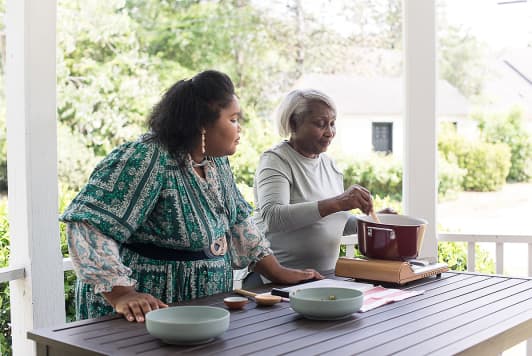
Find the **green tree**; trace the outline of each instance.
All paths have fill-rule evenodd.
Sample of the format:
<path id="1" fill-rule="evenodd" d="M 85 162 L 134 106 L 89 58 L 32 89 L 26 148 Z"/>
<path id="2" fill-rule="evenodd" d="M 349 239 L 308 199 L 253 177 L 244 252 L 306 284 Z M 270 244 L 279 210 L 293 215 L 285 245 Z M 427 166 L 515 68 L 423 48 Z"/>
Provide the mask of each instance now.
<path id="1" fill-rule="evenodd" d="M 365 1 L 347 2 L 343 2 L 342 13 L 348 22 L 352 23 L 353 29 L 351 37 L 351 41 L 358 46 L 370 48 L 397 49 L 402 49 L 402 0 L 366 0 Z"/>
<path id="2" fill-rule="evenodd" d="M 439 63 L 440 76 L 454 86 L 465 96 L 470 99 L 481 94 L 483 88 L 484 82 L 488 76 L 488 72 L 486 60 L 488 53 L 487 47 L 465 29 L 465 28 L 458 26 L 440 26 L 438 31 L 439 47 Z"/>
<path id="3" fill-rule="evenodd" d="M 172 82 L 179 78 L 172 69 L 177 67 L 188 76 L 208 68 L 214 68 L 228 73 L 234 82 L 244 108 L 261 112 L 270 111 L 275 94 L 288 88 L 285 73 L 293 70 L 289 48 L 283 44 L 288 30 L 281 21 L 270 17 L 261 12 L 248 1 L 181 1 L 171 2 L 130 0 L 126 5 L 130 15 L 136 23 L 136 32 L 143 50 L 153 58 L 158 59 L 157 65 L 163 81 Z"/>
<path id="4" fill-rule="evenodd" d="M 84 144 L 92 149 L 96 155 L 104 155 L 114 146 L 138 135 L 142 130 L 147 111 L 153 105 L 160 89 L 158 78 L 151 70 L 151 60 L 140 49 L 132 22 L 127 12 L 123 9 L 124 1 L 120 0 L 99 1 L 61 0 L 58 5 L 58 50 L 57 74 L 58 78 L 58 121 L 69 127 L 72 132 L 78 133 Z"/>

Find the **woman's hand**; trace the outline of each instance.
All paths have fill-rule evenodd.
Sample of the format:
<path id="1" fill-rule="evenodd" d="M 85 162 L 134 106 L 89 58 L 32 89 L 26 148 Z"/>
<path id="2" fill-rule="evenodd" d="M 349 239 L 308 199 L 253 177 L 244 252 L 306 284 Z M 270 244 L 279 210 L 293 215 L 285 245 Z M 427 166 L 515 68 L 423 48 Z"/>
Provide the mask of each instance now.
<path id="1" fill-rule="evenodd" d="M 373 208 L 373 202 L 371 194 L 367 189 L 359 185 L 352 185 L 341 194 L 332 198 L 323 200 L 318 202 L 318 208 L 321 216 L 323 217 L 339 211 L 346 211 L 354 209 L 359 209 L 367 215 Z"/>
<path id="2" fill-rule="evenodd" d="M 168 307 L 169 306 L 160 300 L 149 294 L 137 292 L 133 286 L 114 286 L 111 292 L 103 293 L 102 294 L 107 301 L 112 305 L 117 313 L 121 314 L 129 321 L 144 322 L 146 313 L 150 312 L 150 311 Z"/>
<path id="3" fill-rule="evenodd" d="M 355 184 L 348 188 L 341 194 L 336 197 L 336 199 L 339 203 L 342 210 L 360 209 L 367 215 L 373 208 L 373 200 L 371 197 L 371 193 L 365 187 Z"/>
<path id="4" fill-rule="evenodd" d="M 312 269 L 308 269 L 302 270 L 287 268 L 279 264 L 278 261 L 274 255 L 268 255 L 256 263 L 254 271 L 263 275 L 274 283 L 287 284 L 296 284 L 303 281 L 313 279 L 323 279 L 324 277 L 318 272 Z"/>
<path id="5" fill-rule="evenodd" d="M 343 193 L 338 197 L 343 200 L 344 200 L 345 206 L 344 210 L 349 210 L 358 208 L 363 212 L 367 214 L 373 209 L 373 203 L 371 193 L 366 188 L 359 185 L 352 185 Z"/>

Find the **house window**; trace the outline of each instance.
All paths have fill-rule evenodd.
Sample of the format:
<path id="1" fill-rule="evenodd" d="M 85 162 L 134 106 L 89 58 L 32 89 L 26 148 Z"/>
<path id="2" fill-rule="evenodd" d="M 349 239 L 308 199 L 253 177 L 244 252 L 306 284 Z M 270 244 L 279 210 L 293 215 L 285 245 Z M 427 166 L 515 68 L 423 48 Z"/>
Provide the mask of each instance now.
<path id="1" fill-rule="evenodd" d="M 378 152 L 382 152 L 391 153 L 392 151 L 392 142 L 393 124 L 391 123 L 374 122 L 372 125 L 372 142 L 374 151 Z"/>

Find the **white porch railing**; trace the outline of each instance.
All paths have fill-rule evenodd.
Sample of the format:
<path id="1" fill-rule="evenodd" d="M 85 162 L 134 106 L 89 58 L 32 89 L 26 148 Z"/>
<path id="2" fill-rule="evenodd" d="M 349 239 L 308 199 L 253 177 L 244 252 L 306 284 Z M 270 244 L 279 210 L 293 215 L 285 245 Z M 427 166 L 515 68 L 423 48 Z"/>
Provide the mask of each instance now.
<path id="1" fill-rule="evenodd" d="M 439 241 L 467 242 L 467 270 L 471 272 L 475 272 L 475 245 L 478 243 L 495 243 L 495 265 L 497 274 L 502 274 L 504 265 L 504 247 L 506 243 L 525 243 L 528 247 L 528 255 L 527 264 L 528 276 L 532 278 L 532 236 L 524 235 L 491 235 L 448 233 L 441 233 L 437 236 Z M 24 267 L 8 267 L 4 268 L 0 268 L 0 283 L 24 278 L 25 274 Z M 342 237 L 341 244 L 346 246 L 346 257 L 353 257 L 355 253 L 355 246 L 358 244 L 357 235 L 348 235 Z M 68 257 L 63 260 L 63 270 L 66 271 L 72 270 L 72 263 Z"/>
<path id="2" fill-rule="evenodd" d="M 355 255 L 355 247 L 358 243 L 358 237 L 355 233 L 354 235 L 346 235 L 341 238 L 341 245 L 345 245 L 346 247 L 346 257 L 354 257 Z"/>
<path id="3" fill-rule="evenodd" d="M 12 280 L 23 279 L 25 276 L 25 271 L 24 267 L 6 267 L 4 268 L 0 268 L 0 283 L 14 281 Z"/>
<path id="4" fill-rule="evenodd" d="M 467 242 L 467 271 L 471 272 L 475 272 L 475 257 L 476 259 L 475 247 L 477 243 L 495 243 L 495 262 L 496 274 L 503 274 L 504 260 L 504 252 L 505 244 L 510 243 L 522 243 L 527 244 L 528 248 L 527 269 L 529 277 L 532 277 L 532 236 L 526 235 L 494 235 L 476 234 L 446 233 L 440 233 L 438 236 L 438 242 Z M 357 235 L 349 235 L 342 237 L 341 244 L 346 246 L 346 257 L 354 257 L 355 246 L 358 242 Z"/>
<path id="5" fill-rule="evenodd" d="M 0 268 L 0 283 L 13 281 L 19 279 L 23 279 L 25 276 L 25 271 L 24 267 L 6 267 L 4 268 Z M 63 258 L 63 271 L 69 271 L 73 269 L 71 259 L 69 258 Z"/>
<path id="6" fill-rule="evenodd" d="M 522 235 L 489 235 L 469 234 L 447 233 L 442 233 L 438 235 L 438 241 L 467 242 L 467 270 L 471 272 L 475 272 L 475 247 L 477 243 L 495 243 L 495 262 L 496 274 L 503 274 L 504 264 L 504 252 L 505 244 L 510 243 L 525 243 L 528 247 L 527 267 L 528 276 L 532 278 L 532 236 Z"/>

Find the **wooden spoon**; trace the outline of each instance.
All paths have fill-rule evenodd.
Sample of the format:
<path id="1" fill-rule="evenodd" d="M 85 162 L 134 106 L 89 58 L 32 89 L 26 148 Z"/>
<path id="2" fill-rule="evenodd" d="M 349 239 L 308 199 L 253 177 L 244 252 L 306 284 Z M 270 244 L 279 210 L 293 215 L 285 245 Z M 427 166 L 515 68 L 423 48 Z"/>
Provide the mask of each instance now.
<path id="1" fill-rule="evenodd" d="M 372 217 L 375 222 L 381 224 L 381 222 L 377 215 L 376 214 L 373 209 L 370 212 L 370 216 Z"/>
<path id="2" fill-rule="evenodd" d="M 236 289 L 232 292 L 234 292 L 238 294 L 250 297 L 253 297 L 258 305 L 269 306 L 273 305 L 282 301 L 282 299 L 280 296 L 268 295 L 259 294 L 251 292 L 246 290 L 240 289 Z"/>

